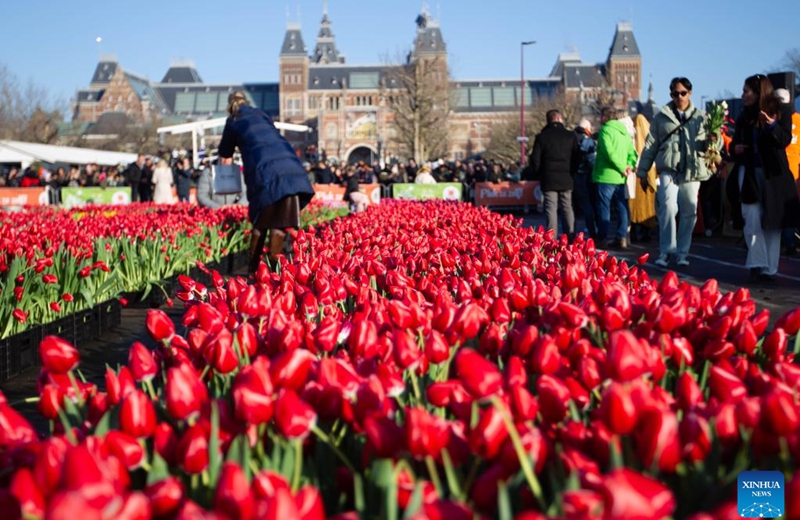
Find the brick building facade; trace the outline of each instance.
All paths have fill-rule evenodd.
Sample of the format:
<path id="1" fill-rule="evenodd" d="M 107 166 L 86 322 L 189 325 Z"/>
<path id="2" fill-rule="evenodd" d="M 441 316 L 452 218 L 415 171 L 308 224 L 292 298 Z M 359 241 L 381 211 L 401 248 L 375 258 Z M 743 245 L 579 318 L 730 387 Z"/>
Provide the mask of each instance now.
<path id="1" fill-rule="evenodd" d="M 101 59 L 88 89 L 78 91 L 73 106 L 73 120 L 94 123 L 105 113 L 123 113 L 133 122 L 205 119 L 224 115 L 228 94 L 235 90 L 245 90 L 255 104 L 280 121 L 305 124 L 313 129 L 312 133 L 286 135 L 299 148 L 314 148 L 345 161 L 403 158 L 395 138 L 392 112 L 388 98 L 393 95 L 394 70 L 420 60 L 435 63 L 446 79 L 447 49 L 440 25 L 425 11 L 416 19 L 416 34 L 407 63 L 392 65 L 350 65 L 338 48 L 330 19 L 326 9 L 320 23 L 312 52 L 307 50 L 299 23 L 288 23 L 279 55 L 279 83 L 205 84 L 191 63 L 174 63 L 160 82 L 154 83 L 126 71 L 113 59 Z M 641 55 L 630 24 L 618 23 L 605 63 L 584 63 L 577 54 L 560 54 L 548 77 L 525 79 L 524 101 L 527 108 L 537 99 L 563 90 L 567 96 L 587 104 L 611 93 L 616 103 L 622 106 L 637 106 L 641 90 Z M 519 113 L 523 96 L 519 79 L 451 80 L 448 126 L 450 159 L 473 155 L 486 149 L 493 124 Z"/>

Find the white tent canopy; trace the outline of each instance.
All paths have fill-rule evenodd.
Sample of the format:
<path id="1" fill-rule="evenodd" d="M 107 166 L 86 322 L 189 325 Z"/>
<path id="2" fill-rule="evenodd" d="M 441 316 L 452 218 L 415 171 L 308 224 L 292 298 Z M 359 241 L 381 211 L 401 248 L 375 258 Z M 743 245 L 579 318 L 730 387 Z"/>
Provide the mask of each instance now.
<path id="1" fill-rule="evenodd" d="M 0 140 L 0 163 L 21 163 L 23 169 L 35 162 L 43 162 L 53 164 L 63 163 L 73 165 L 82 165 L 90 163 L 106 166 L 114 166 L 118 164 L 128 164 L 136 160 L 138 154 L 106 151 L 90 149 L 5 140 Z"/>
<path id="2" fill-rule="evenodd" d="M 168 126 L 157 128 L 158 134 L 175 134 L 192 133 L 192 138 L 194 166 L 197 167 L 199 160 L 197 152 L 198 146 L 198 135 L 202 140 L 201 146 L 205 147 L 204 138 L 204 131 L 208 129 L 221 127 L 225 126 L 227 118 L 223 117 Z M 309 132 L 313 130 L 305 125 L 278 122 L 274 122 L 274 126 L 279 130 L 299 132 Z"/>

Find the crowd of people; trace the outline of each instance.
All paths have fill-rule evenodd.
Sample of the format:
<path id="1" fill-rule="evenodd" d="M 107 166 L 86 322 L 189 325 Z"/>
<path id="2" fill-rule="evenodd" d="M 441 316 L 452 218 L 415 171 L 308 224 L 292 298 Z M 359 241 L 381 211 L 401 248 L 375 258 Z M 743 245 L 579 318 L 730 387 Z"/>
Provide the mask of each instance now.
<path id="1" fill-rule="evenodd" d="M 631 239 L 648 239 L 651 232 L 659 237 L 659 253 L 653 262 L 661 267 L 690 265 L 690 246 L 700 210 L 707 230 L 723 223 L 723 189 L 729 205 L 730 221 L 734 229 L 742 230 L 748 252 L 746 264 L 754 281 L 771 282 L 777 273 L 782 239 L 785 254 L 796 252 L 796 230 L 800 224 L 797 182 L 800 165 L 800 119 L 790 102 L 789 91 L 775 90 L 766 75 L 754 75 L 745 80 L 742 95 L 744 111 L 718 134 L 709 131 L 705 112 L 692 103 L 692 82 L 686 77 L 675 77 L 670 84 L 671 101 L 649 122 L 641 113 L 634 120 L 625 112 L 609 107 L 602 110 L 599 132 L 593 134 L 591 122 L 583 118 L 572 131 L 567 129 L 559 110 L 548 111 L 546 127 L 537 135 L 523 179 L 540 181 L 548 229 L 574 236 L 576 232 L 573 199 L 584 220 L 584 232 L 605 248 L 627 248 Z M 611 230 L 613 213 L 615 226 Z"/>

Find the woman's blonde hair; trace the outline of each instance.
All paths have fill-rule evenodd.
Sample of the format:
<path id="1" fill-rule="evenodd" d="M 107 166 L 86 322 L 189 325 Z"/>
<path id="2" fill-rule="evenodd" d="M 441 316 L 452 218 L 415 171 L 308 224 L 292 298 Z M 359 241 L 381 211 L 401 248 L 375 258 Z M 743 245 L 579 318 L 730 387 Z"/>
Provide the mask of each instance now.
<path id="1" fill-rule="evenodd" d="M 235 91 L 229 95 L 228 102 L 227 113 L 230 115 L 236 115 L 239 111 L 242 106 L 250 106 L 250 103 L 244 91 Z"/>

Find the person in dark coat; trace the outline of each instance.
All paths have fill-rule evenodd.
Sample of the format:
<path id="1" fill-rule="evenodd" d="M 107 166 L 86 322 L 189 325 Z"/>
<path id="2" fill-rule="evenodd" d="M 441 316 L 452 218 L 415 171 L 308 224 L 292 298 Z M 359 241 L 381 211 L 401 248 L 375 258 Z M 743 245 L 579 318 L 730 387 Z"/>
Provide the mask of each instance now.
<path id="1" fill-rule="evenodd" d="M 130 164 L 126 170 L 125 175 L 126 182 L 131 188 L 131 202 L 140 202 L 140 182 L 142 178 L 142 172 L 145 162 L 145 157 L 143 154 L 139 154 L 136 161 Z"/>
<path id="2" fill-rule="evenodd" d="M 324 161 L 320 161 L 317 165 L 315 171 L 315 180 L 317 184 L 333 184 L 335 179 L 333 174 Z"/>
<path id="3" fill-rule="evenodd" d="M 218 151 L 223 164 L 232 164 L 234 149 L 239 147 L 244 167 L 244 176 L 249 204 L 248 216 L 254 227 L 251 240 L 249 272 L 254 275 L 260 262 L 268 230 L 270 235 L 269 250 L 270 259 L 275 261 L 283 248 L 287 228 L 298 228 L 300 224 L 300 212 L 313 198 L 314 190 L 303 166 L 292 147 L 275 127 L 272 120 L 265 112 L 250 105 L 244 92 L 236 91 L 229 96 L 228 116 Z"/>
<path id="4" fill-rule="evenodd" d="M 152 202 L 152 182 L 154 167 L 152 157 L 147 157 L 142 168 L 142 173 L 139 185 L 139 197 L 141 202 Z"/>
<path id="5" fill-rule="evenodd" d="M 744 109 L 736 120 L 734 135 L 730 147 L 735 163 L 734 168 L 726 183 L 726 192 L 731 203 L 734 226 L 743 230 L 748 249 L 746 264 L 754 281 L 771 281 L 778 270 L 780 251 L 781 228 L 796 226 L 798 198 L 793 177 L 789 168 L 785 148 L 791 141 L 791 117 L 781 107 L 770 80 L 765 75 L 757 74 L 746 79 L 742 91 Z"/>
<path id="6" fill-rule="evenodd" d="M 582 159 L 579 143 L 575 134 L 564 127 L 562 114 L 557 110 L 551 110 L 546 113 L 547 126 L 536 136 L 525 178 L 540 181 L 544 200 L 544 208 L 547 219 L 547 230 L 558 230 L 559 212 L 564 219 L 567 233 L 570 238 L 574 235 L 575 218 L 572 203 L 573 177 L 577 171 Z"/>
<path id="7" fill-rule="evenodd" d="M 182 153 L 181 153 L 173 169 L 173 174 L 177 195 L 180 202 L 189 202 L 192 180 L 194 172 L 189 159 Z"/>

